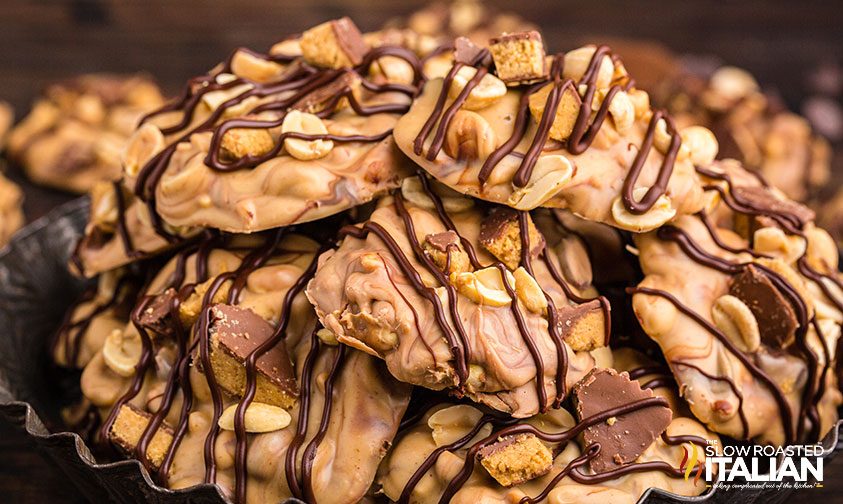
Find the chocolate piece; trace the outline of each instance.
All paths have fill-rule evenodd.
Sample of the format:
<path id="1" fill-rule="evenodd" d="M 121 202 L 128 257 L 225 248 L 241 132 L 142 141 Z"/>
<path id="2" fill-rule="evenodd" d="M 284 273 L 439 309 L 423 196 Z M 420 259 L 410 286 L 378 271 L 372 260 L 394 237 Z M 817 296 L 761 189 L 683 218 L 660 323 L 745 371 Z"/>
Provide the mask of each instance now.
<path id="1" fill-rule="evenodd" d="M 731 191 L 733 196 L 738 202 L 751 207 L 767 215 L 774 214 L 797 220 L 801 224 L 813 221 L 815 217 L 814 211 L 807 207 L 794 201 L 777 198 L 770 190 L 764 187 L 756 186 L 732 186 Z"/>
<path id="2" fill-rule="evenodd" d="M 510 208 L 498 207 L 491 211 L 487 217 L 482 221 L 479 240 L 484 247 L 499 260 L 512 270 L 516 269 L 521 261 L 521 233 L 518 212 Z M 545 247 L 545 240 L 533 223 L 531 218 L 527 215 L 530 249 L 531 255 L 536 256 Z"/>
<path id="3" fill-rule="evenodd" d="M 169 337 L 173 335 L 175 321 L 171 314 L 170 310 L 176 295 L 175 289 L 170 288 L 155 297 L 141 314 L 139 318 L 140 325 L 145 328 L 165 337 Z"/>
<path id="4" fill-rule="evenodd" d="M 201 284 L 196 285 L 192 292 L 179 306 L 179 317 L 184 327 L 192 327 L 197 320 L 203 307 L 203 298 L 209 287 L 216 279 L 212 278 Z M 231 285 L 231 281 L 225 281 L 217 290 L 214 294 L 209 304 L 224 303 L 228 296 Z"/>
<path id="5" fill-rule="evenodd" d="M 304 32 L 301 39 L 301 47 L 305 61 L 314 65 L 329 68 L 339 68 L 355 66 L 361 63 L 363 58 L 368 51 L 368 47 L 359 30 L 351 19 L 347 17 L 342 18 L 321 24 Z"/>
<path id="6" fill-rule="evenodd" d="M 455 62 L 467 65 L 475 64 L 483 49 L 475 44 L 469 39 L 465 37 L 458 37 L 454 43 L 454 58 Z"/>
<path id="7" fill-rule="evenodd" d="M 583 433 L 584 443 L 587 447 L 598 442 L 601 450 L 590 462 L 591 469 L 596 473 L 606 472 L 636 460 L 668 426 L 672 419 L 672 413 L 669 408 L 662 406 L 653 406 L 610 418 L 606 421 L 587 427 Z M 580 421 L 600 413 L 643 399 L 653 397 L 652 389 L 642 390 L 639 383 L 630 379 L 627 372 L 619 373 L 613 369 L 594 369 L 574 387 L 577 414 Z"/>
<path id="8" fill-rule="evenodd" d="M 574 351 L 591 351 L 606 345 L 606 332 L 605 325 L 607 321 L 600 300 L 595 299 L 560 313 L 560 332 L 565 340 Z"/>
<path id="9" fill-rule="evenodd" d="M 354 72 L 348 71 L 343 73 L 325 86 L 318 87 L 295 103 L 291 108 L 310 113 L 315 113 L 323 111 L 339 94 L 344 94 L 350 90 L 357 97 L 360 88 L 361 80 L 358 74 Z M 335 103 L 335 110 L 342 108 L 348 104 L 348 100 L 344 98 Z"/>
<path id="10" fill-rule="evenodd" d="M 423 244 L 424 249 L 440 270 L 444 270 L 447 274 L 454 273 L 458 273 L 471 271 L 471 264 L 468 256 L 461 246 L 460 240 L 457 234 L 453 230 L 444 232 L 427 235 Z"/>
<path id="11" fill-rule="evenodd" d="M 108 433 L 109 440 L 116 445 L 128 455 L 132 455 L 136 449 L 141 437 L 152 419 L 152 414 L 141 410 L 130 404 L 124 404 L 120 409 Z M 174 429 L 163 421 L 153 436 L 146 449 L 146 458 L 155 470 L 160 467 L 173 441 Z"/>
<path id="12" fill-rule="evenodd" d="M 505 487 L 514 486 L 544 475 L 549 472 L 553 464 L 553 457 L 551 451 L 533 434 L 523 434 L 504 437 L 495 442 L 482 448 L 478 454 L 481 464 L 498 483 Z"/>
<path id="13" fill-rule="evenodd" d="M 785 348 L 793 342 L 798 324 L 793 308 L 785 297 L 761 269 L 753 265 L 748 265 L 742 272 L 734 277 L 730 289 L 730 294 L 740 299 L 749 307 L 756 319 L 764 343 L 775 348 Z"/>
<path id="14" fill-rule="evenodd" d="M 250 354 L 274 335 L 275 329 L 271 324 L 250 310 L 231 305 L 217 304 L 212 307 L 209 328 L 211 347 L 210 359 L 216 379 L 220 386 L 231 395 L 240 397 L 244 394 L 246 385 L 246 371 L 244 363 Z M 257 375 L 255 401 L 287 408 L 291 407 L 299 395 L 293 368 L 284 341 L 280 340 L 278 344 L 258 358 L 256 362 Z"/>
<path id="15" fill-rule="evenodd" d="M 509 33 L 490 40 L 490 51 L 493 57 L 498 77 L 508 85 L 512 86 L 531 83 L 547 77 L 546 53 L 541 36 L 537 31 L 524 31 L 526 32 Z"/>

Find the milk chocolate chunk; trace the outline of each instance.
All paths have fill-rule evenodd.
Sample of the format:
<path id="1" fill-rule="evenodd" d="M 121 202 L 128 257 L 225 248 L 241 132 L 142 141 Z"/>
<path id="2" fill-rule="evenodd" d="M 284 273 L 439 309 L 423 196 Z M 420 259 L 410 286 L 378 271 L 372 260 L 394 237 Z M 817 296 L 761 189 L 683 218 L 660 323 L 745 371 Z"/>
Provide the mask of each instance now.
<path id="1" fill-rule="evenodd" d="M 764 214 L 774 214 L 797 220 L 801 224 L 815 220 L 815 215 L 814 211 L 803 205 L 791 200 L 780 199 L 768 189 L 764 187 L 752 186 L 736 186 L 732 188 L 732 196 L 740 203 L 750 206 Z M 760 221 L 760 228 L 768 221 Z"/>
<path id="2" fill-rule="evenodd" d="M 492 477 L 501 485 L 505 487 L 514 486 L 544 475 L 548 473 L 552 467 L 553 459 L 551 451 L 533 434 L 521 434 L 501 438 L 494 443 L 482 448 L 478 454 L 481 464 Z"/>
<path id="3" fill-rule="evenodd" d="M 482 221 L 479 239 L 482 245 L 494 256 L 512 270 L 517 268 L 521 260 L 521 232 L 518 212 L 510 208 L 497 207 Z M 545 240 L 533 223 L 531 217 L 527 215 L 530 250 L 531 255 L 536 255 L 545 247 Z"/>
<path id="4" fill-rule="evenodd" d="M 252 352 L 273 336 L 275 329 L 271 324 L 250 310 L 231 305 L 217 304 L 212 307 L 209 328 L 211 346 L 210 357 L 215 377 L 221 388 L 233 396 L 240 397 L 245 393 L 246 383 L 246 374 L 245 361 Z M 286 408 L 293 406 L 298 394 L 298 390 L 294 371 L 283 340 L 257 359 L 256 364 L 257 373 L 255 401 Z"/>
<path id="5" fill-rule="evenodd" d="M 292 108 L 313 114 L 323 111 L 334 102 L 333 110 L 341 109 L 348 104 L 346 97 L 335 102 L 334 101 L 338 95 L 350 92 L 356 96 L 358 95 L 361 85 L 361 80 L 358 74 L 354 72 L 348 71 L 343 73 L 329 83 L 314 90 L 295 103 Z"/>
<path id="6" fill-rule="evenodd" d="M 795 311 L 784 295 L 773 283 L 771 279 L 759 268 L 753 265 L 748 265 L 742 272 L 734 277 L 730 289 L 730 294 L 740 299 L 749 307 L 756 319 L 764 343 L 775 348 L 784 348 L 793 342 L 798 324 Z"/>
<path id="7" fill-rule="evenodd" d="M 546 62 L 546 54 L 541 35 L 536 31 L 526 31 L 522 32 L 504 34 L 497 38 L 490 40 L 490 51 L 493 57 L 498 77 L 510 86 L 532 83 L 545 77 L 547 73 Z"/>
<path id="8" fill-rule="evenodd" d="M 424 249 L 437 266 L 448 274 L 471 271 L 471 264 L 468 255 L 462 248 L 458 235 L 453 231 L 449 231 L 427 235 L 423 244 Z"/>
<path id="9" fill-rule="evenodd" d="M 141 326 L 158 334 L 167 337 L 172 336 L 175 330 L 174 324 L 179 323 L 170 311 L 176 296 L 176 291 L 171 288 L 160 294 L 156 295 L 139 317 L 139 321 Z"/>
<path id="10" fill-rule="evenodd" d="M 629 413 L 622 414 L 586 428 L 583 433 L 584 443 L 587 447 L 598 442 L 601 450 L 590 462 L 591 468 L 596 474 L 612 470 L 636 460 L 668 426 L 672 419 L 672 411 L 666 406 L 648 406 Z M 580 420 L 623 406 L 642 399 L 653 397 L 653 392 L 648 389 L 642 390 L 639 383 L 630 379 L 627 372 L 619 373 L 613 369 L 594 369 L 574 387 L 577 415 Z"/>
<path id="11" fill-rule="evenodd" d="M 126 453 L 132 455 L 137 447 L 141 437 L 152 419 L 152 414 L 141 410 L 130 404 L 124 404 L 120 409 L 108 433 L 109 440 Z M 155 470 L 161 465 L 172 443 L 174 432 L 173 428 L 163 421 L 153 436 L 147 447 L 146 454 L 147 460 Z"/>
<path id="12" fill-rule="evenodd" d="M 326 22 L 304 32 L 301 39 L 301 48 L 305 61 L 313 65 L 335 69 L 354 66 L 360 64 L 369 49 L 363 38 L 361 33 L 352 20 L 347 17 Z"/>
<path id="13" fill-rule="evenodd" d="M 458 37 L 454 43 L 454 60 L 458 63 L 469 65 L 475 64 L 483 50 L 484 49 L 474 43 L 466 37 Z"/>

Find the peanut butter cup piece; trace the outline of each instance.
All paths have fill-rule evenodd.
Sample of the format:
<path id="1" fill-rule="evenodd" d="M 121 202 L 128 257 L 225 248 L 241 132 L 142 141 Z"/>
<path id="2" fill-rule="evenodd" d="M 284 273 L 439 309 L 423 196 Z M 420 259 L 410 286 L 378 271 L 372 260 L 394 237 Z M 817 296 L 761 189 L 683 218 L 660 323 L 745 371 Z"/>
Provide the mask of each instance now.
<path id="1" fill-rule="evenodd" d="M 509 86 L 531 83 L 544 78 L 547 74 L 546 59 L 546 54 L 541 35 L 536 31 L 524 31 L 513 33 L 506 33 L 499 37 L 490 40 L 490 50 L 495 64 L 497 76 Z"/>
<path id="2" fill-rule="evenodd" d="M 175 328 L 174 324 L 179 323 L 172 315 L 170 310 L 176 297 L 176 291 L 171 288 L 160 294 L 156 295 L 146 308 L 140 315 L 139 322 L 142 327 L 164 337 L 170 337 L 174 334 Z"/>
<path id="3" fill-rule="evenodd" d="M 338 95 L 344 94 L 350 91 L 356 98 L 359 93 L 361 85 L 361 79 L 357 73 L 350 71 L 346 71 L 327 84 L 317 88 L 302 98 L 294 104 L 292 108 L 314 114 L 326 110 L 334 101 Z M 348 101 L 345 97 L 335 102 L 333 106 L 333 110 L 337 110 L 347 106 Z"/>
<path id="4" fill-rule="evenodd" d="M 246 374 L 245 361 L 253 351 L 272 337 L 276 329 L 271 324 L 250 310 L 231 305 L 217 304 L 211 308 L 209 329 L 211 346 L 210 357 L 215 377 L 221 388 L 233 396 L 240 397 L 244 395 L 246 384 Z M 259 357 L 256 363 L 257 374 L 255 401 L 286 408 L 290 407 L 295 403 L 298 393 L 295 374 L 283 340 Z"/>
<path id="5" fill-rule="evenodd" d="M 564 339 L 574 351 L 591 351 L 604 346 L 606 342 L 606 319 L 600 302 L 595 299 L 569 309 L 563 309 L 559 311 L 561 333 Z"/>
<path id="6" fill-rule="evenodd" d="M 109 440 L 130 456 L 134 453 L 143 434 L 152 418 L 152 414 L 141 410 L 130 404 L 124 404 L 120 409 L 108 433 Z M 147 460 L 155 470 L 161 465 L 173 441 L 174 429 L 163 421 L 153 436 L 147 447 L 146 454 Z"/>
<path id="7" fill-rule="evenodd" d="M 467 253 L 463 250 L 458 235 L 453 231 L 449 231 L 427 235 L 423 244 L 423 248 L 437 266 L 447 274 L 471 271 L 471 264 Z"/>
<path id="8" fill-rule="evenodd" d="M 500 438 L 496 442 L 482 448 L 478 454 L 481 464 L 492 477 L 500 484 L 505 487 L 514 486 L 544 475 L 548 473 L 552 467 L 553 459 L 551 451 L 533 434 L 520 434 Z"/>
<path id="9" fill-rule="evenodd" d="M 352 20 L 346 16 L 339 19 L 326 22 L 308 30 L 303 33 L 300 44 L 305 61 L 316 66 L 336 69 L 346 67 L 350 67 L 360 64 L 369 49 L 363 38 L 361 33 Z"/>
<path id="10" fill-rule="evenodd" d="M 454 58 L 455 62 L 467 65 L 471 65 L 476 64 L 483 50 L 483 48 L 475 44 L 469 39 L 466 37 L 458 37 L 454 43 Z"/>
<path id="11" fill-rule="evenodd" d="M 512 270 L 516 269 L 521 261 L 521 232 L 518 212 L 510 208 L 498 207 L 491 211 L 487 217 L 482 221 L 479 239 L 480 243 L 494 256 Z M 534 224 L 531 217 L 527 214 L 530 253 L 535 256 L 545 247 L 545 240 Z"/>
<path id="12" fill-rule="evenodd" d="M 736 297 L 749 307 L 757 321 L 762 340 L 766 344 L 775 348 L 783 348 L 788 346 L 793 342 L 798 324 L 795 311 L 784 295 L 774 284 L 772 280 L 759 268 L 753 265 L 748 265 L 744 270 L 733 278 L 730 288 L 730 294 Z"/>
<path id="13" fill-rule="evenodd" d="M 737 202 L 753 209 L 762 215 L 752 215 L 741 212 L 736 215 L 736 219 L 744 219 L 735 223 L 739 233 L 751 238 L 754 231 L 762 227 L 777 226 L 774 219 L 767 216 L 771 214 L 781 216 L 790 220 L 795 220 L 796 228 L 815 219 L 815 212 L 806 206 L 791 200 L 778 198 L 768 188 L 756 186 L 735 186 L 731 188 L 732 195 Z"/>
<path id="14" fill-rule="evenodd" d="M 672 419 L 672 413 L 669 408 L 662 406 L 649 406 L 631 412 L 622 414 L 586 428 L 582 435 L 586 447 L 596 443 L 600 445 L 600 451 L 590 462 L 591 469 L 597 474 L 612 470 L 636 460 L 668 426 Z M 631 380 L 627 372 L 619 373 L 613 369 L 594 369 L 575 386 L 574 391 L 577 415 L 580 421 L 601 413 L 623 406 L 642 399 L 653 397 L 653 392 L 648 389 L 642 389 L 637 381 Z"/>

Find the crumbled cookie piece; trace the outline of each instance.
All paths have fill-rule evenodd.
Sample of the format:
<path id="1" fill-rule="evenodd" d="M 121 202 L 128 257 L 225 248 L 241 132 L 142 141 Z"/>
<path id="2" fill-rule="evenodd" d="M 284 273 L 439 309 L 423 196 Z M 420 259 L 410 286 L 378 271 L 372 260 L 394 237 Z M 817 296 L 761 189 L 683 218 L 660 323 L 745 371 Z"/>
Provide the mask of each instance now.
<path id="1" fill-rule="evenodd" d="M 566 317 L 560 320 L 562 334 L 565 341 L 576 351 L 591 351 L 606 345 L 605 326 L 606 322 L 600 302 L 596 299 L 576 307 L 565 313 Z"/>
<path id="2" fill-rule="evenodd" d="M 179 306 L 179 317 L 184 327 L 191 327 L 197 320 L 201 312 L 203 304 L 203 299 L 208 289 L 216 279 L 212 278 L 201 284 L 196 285 L 193 291 Z M 228 296 L 231 282 L 226 280 L 214 294 L 213 298 L 209 304 L 224 303 Z"/>
<path id="3" fill-rule="evenodd" d="M 632 462 L 638 458 L 667 427 L 672 419 L 672 412 L 667 406 L 652 406 L 615 416 L 603 422 L 587 427 L 583 433 L 585 447 L 599 442 L 601 448 L 599 452 L 590 462 L 591 469 L 596 473 L 602 473 Z M 641 399 L 653 397 L 652 390 L 642 388 L 638 382 L 630 379 L 627 372 L 618 373 L 615 369 L 593 369 L 574 388 L 577 416 L 582 420 Z"/>
<path id="4" fill-rule="evenodd" d="M 546 54 L 541 36 L 536 30 L 505 34 L 490 41 L 490 51 L 493 57 L 498 77 L 505 82 L 508 86 L 512 86 L 534 82 L 545 77 L 547 73 Z"/>
<path id="5" fill-rule="evenodd" d="M 128 454 L 134 453 L 140 439 L 152 418 L 151 414 L 141 410 L 130 404 L 125 404 L 120 409 L 108 433 L 110 440 Z M 148 461 L 154 469 L 160 467 L 173 441 L 174 429 L 163 421 L 153 436 L 147 448 L 146 455 Z"/>
<path id="6" fill-rule="evenodd" d="M 244 363 L 252 351 L 272 337 L 275 331 L 271 324 L 250 310 L 231 305 L 217 304 L 211 308 L 211 319 L 209 327 L 211 347 L 210 358 L 216 380 L 222 389 L 234 396 L 243 396 L 246 385 L 246 371 Z M 256 362 L 257 376 L 255 401 L 286 408 L 291 407 L 299 395 L 293 368 L 285 345 L 282 340 L 270 350 L 259 357 Z"/>
<path id="7" fill-rule="evenodd" d="M 496 442 L 481 449 L 478 455 L 482 465 L 491 476 L 500 484 L 505 487 L 511 487 L 544 475 L 548 473 L 552 467 L 553 459 L 551 451 L 533 434 L 521 434 L 501 438 Z"/>
<path id="8" fill-rule="evenodd" d="M 274 148 L 275 143 L 268 130 L 257 128 L 233 128 L 224 134 L 221 141 L 221 150 L 224 158 L 230 160 L 238 160 L 248 156 L 257 157 L 267 154 Z"/>
<path id="9" fill-rule="evenodd" d="M 170 288 L 155 297 L 140 315 L 139 320 L 141 326 L 162 336 L 168 337 L 173 335 L 175 321 L 171 314 L 170 310 L 177 295 L 175 289 Z"/>
<path id="10" fill-rule="evenodd" d="M 493 255 L 511 270 L 516 269 L 521 262 L 521 233 L 518 212 L 509 208 L 499 207 L 492 210 L 486 218 L 482 221 L 479 239 L 482 245 Z M 545 247 L 545 240 L 534 224 L 531 217 L 527 214 L 528 225 L 531 254 L 536 255 Z"/>
<path id="11" fill-rule="evenodd" d="M 785 348 L 793 342 L 798 324 L 794 310 L 788 301 L 767 275 L 759 268 L 753 265 L 749 265 L 739 274 L 734 277 L 730 289 L 730 294 L 736 297 L 749 307 L 755 317 L 764 343 L 775 348 Z"/>
<path id="12" fill-rule="evenodd" d="M 308 30 L 303 33 L 300 44 L 305 61 L 316 66 L 331 68 L 335 69 L 354 66 L 360 64 L 368 49 L 361 33 L 352 20 L 346 16 L 339 19 L 326 22 Z"/>
<path id="13" fill-rule="evenodd" d="M 427 235 L 423 244 L 423 248 L 440 270 L 442 270 L 447 274 L 461 273 L 471 271 L 471 266 L 469 258 L 467 254 L 462 248 L 458 235 L 453 231 L 448 231 Z"/>
<path id="14" fill-rule="evenodd" d="M 571 86 L 566 86 L 563 92 L 552 124 L 549 133 L 549 138 L 559 141 L 566 141 L 572 132 L 581 106 L 581 99 L 577 91 Z M 541 121 L 546 108 L 549 94 L 555 84 L 549 83 L 533 94 L 529 98 L 529 106 L 531 114 L 537 123 Z"/>

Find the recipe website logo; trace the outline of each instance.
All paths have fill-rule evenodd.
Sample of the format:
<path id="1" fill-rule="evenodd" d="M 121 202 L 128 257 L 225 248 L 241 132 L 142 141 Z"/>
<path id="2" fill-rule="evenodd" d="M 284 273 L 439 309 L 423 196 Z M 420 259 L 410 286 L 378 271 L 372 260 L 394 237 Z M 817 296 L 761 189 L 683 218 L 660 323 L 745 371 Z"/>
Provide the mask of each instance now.
<path id="1" fill-rule="evenodd" d="M 680 470 L 684 471 L 684 479 L 696 483 L 703 477 L 708 486 L 725 490 L 740 489 L 792 489 L 823 488 L 823 447 L 818 444 L 785 446 L 781 447 L 754 445 L 720 445 L 718 440 L 707 440 L 707 444 L 704 448 L 691 443 L 683 443 L 683 456 L 679 466 Z"/>

